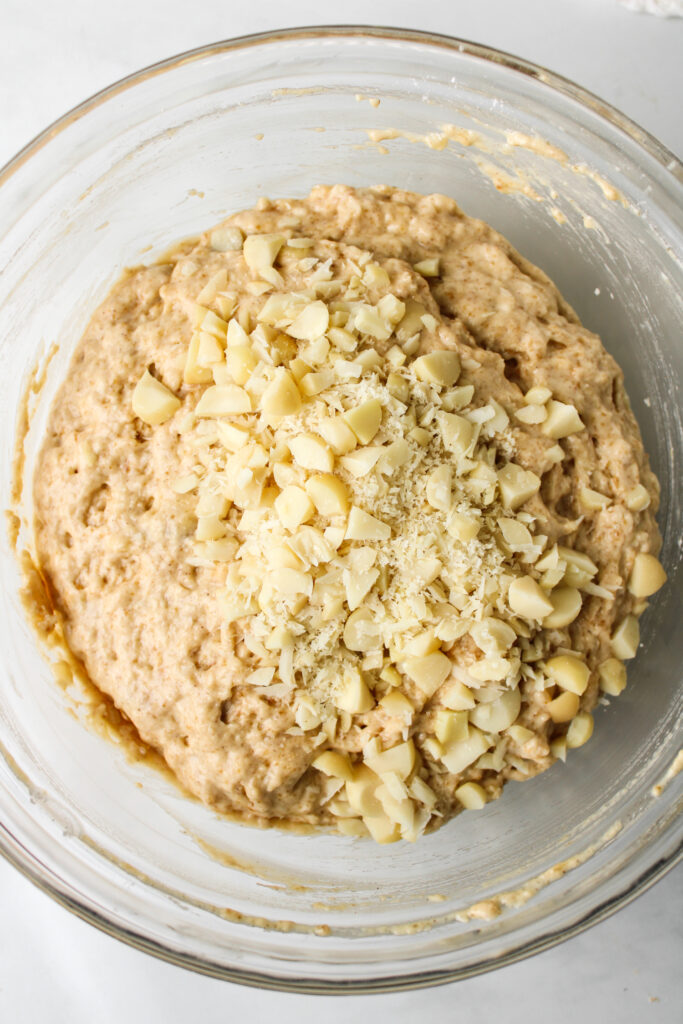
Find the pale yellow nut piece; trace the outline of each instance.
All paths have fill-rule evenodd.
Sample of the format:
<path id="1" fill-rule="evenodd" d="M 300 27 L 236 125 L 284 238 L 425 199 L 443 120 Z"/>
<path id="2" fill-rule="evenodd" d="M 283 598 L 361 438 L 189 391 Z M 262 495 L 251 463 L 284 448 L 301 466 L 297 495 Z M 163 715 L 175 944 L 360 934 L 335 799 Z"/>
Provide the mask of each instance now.
<path id="1" fill-rule="evenodd" d="M 542 432 L 553 439 L 561 439 L 584 429 L 584 425 L 574 405 L 564 403 L 550 399 L 546 407 L 548 415 L 541 427 Z"/>
<path id="2" fill-rule="evenodd" d="M 405 404 L 409 401 L 410 393 L 410 386 L 407 380 L 398 373 L 392 372 L 387 376 L 387 389 L 392 397 Z"/>
<path id="3" fill-rule="evenodd" d="M 438 651 L 421 657 L 408 658 L 404 664 L 404 672 L 418 687 L 427 698 L 431 697 L 445 681 L 451 673 L 452 664 L 449 658 L 442 652 Z"/>
<path id="4" fill-rule="evenodd" d="M 351 808 L 358 814 L 372 816 L 382 814 L 382 807 L 376 795 L 376 791 L 381 782 L 378 776 L 368 766 L 363 764 L 354 768 L 353 778 L 345 783 L 345 795 Z"/>
<path id="5" fill-rule="evenodd" d="M 438 709 L 435 715 L 434 724 L 434 731 L 437 738 L 442 744 L 447 745 L 453 742 L 465 739 L 469 732 L 468 715 L 466 711 L 456 711 L 449 709 Z"/>
<path id="6" fill-rule="evenodd" d="M 134 388 L 132 396 L 132 407 L 135 415 L 149 425 L 159 425 L 169 420 L 180 407 L 181 402 L 166 386 L 150 374 L 148 369 L 146 370 Z"/>
<path id="7" fill-rule="evenodd" d="M 434 257 L 432 258 L 426 258 L 414 264 L 413 265 L 414 270 L 422 276 L 425 277 L 437 277 L 440 273 L 440 262 L 438 257 Z"/>
<path id="8" fill-rule="evenodd" d="M 377 304 L 377 309 L 381 317 L 393 325 L 401 321 L 405 313 L 405 303 L 389 292 L 383 296 Z"/>
<path id="9" fill-rule="evenodd" d="M 459 787 L 455 791 L 455 796 L 465 809 L 470 810 L 475 810 L 483 808 L 487 802 L 487 798 L 486 791 L 479 784 L 472 782 L 468 782 Z"/>
<path id="10" fill-rule="evenodd" d="M 526 424 L 541 424 L 548 416 L 545 406 L 531 404 L 523 406 L 516 410 L 514 414 L 516 419 Z"/>
<path id="11" fill-rule="evenodd" d="M 341 327 L 333 326 L 327 330 L 327 336 L 331 343 L 338 349 L 344 352 L 350 353 L 357 348 L 359 339 L 355 334 Z"/>
<path id="12" fill-rule="evenodd" d="M 364 753 L 364 760 L 374 772 L 380 775 L 390 772 L 396 773 L 402 779 L 406 779 L 411 773 L 415 765 L 415 747 L 412 739 L 407 740 L 388 749 L 378 752 L 370 752 Z"/>
<path id="13" fill-rule="evenodd" d="M 474 691 L 458 680 L 452 680 L 442 691 L 440 698 L 445 707 L 456 711 L 469 710 L 475 707 Z"/>
<path id="14" fill-rule="evenodd" d="M 628 584 L 629 591 L 637 598 L 645 598 L 654 594 L 663 586 L 667 579 L 667 575 L 658 559 L 650 554 L 638 553 L 635 558 Z"/>
<path id="15" fill-rule="evenodd" d="M 208 541 L 203 544 L 200 555 L 212 561 L 221 562 L 233 561 L 237 548 L 237 542 L 234 538 L 228 537 L 223 537 L 212 541 Z"/>
<path id="16" fill-rule="evenodd" d="M 397 687 L 401 685 L 402 679 L 400 672 L 392 664 L 387 664 L 380 670 L 380 679 L 384 681 L 393 687 Z"/>
<path id="17" fill-rule="evenodd" d="M 294 711 L 294 715 L 296 723 L 304 732 L 317 728 L 322 722 L 322 715 L 320 707 L 317 701 L 310 695 L 300 690 L 296 695 Z"/>
<path id="18" fill-rule="evenodd" d="M 373 439 L 381 424 L 383 412 L 381 402 L 377 399 L 371 399 L 342 414 L 343 419 L 353 432 L 361 444 L 368 444 Z"/>
<path id="19" fill-rule="evenodd" d="M 195 414 L 199 417 L 215 417 L 248 413 L 252 411 L 251 399 L 248 393 L 238 385 L 228 386 L 219 386 L 215 385 L 206 389 L 202 395 L 195 409 Z"/>
<path id="20" fill-rule="evenodd" d="M 506 678 L 511 670 L 510 662 L 505 658 L 495 655 L 492 655 L 478 660 L 469 665 L 468 670 L 470 677 L 480 683 L 498 682 Z"/>
<path id="21" fill-rule="evenodd" d="M 552 396 L 552 392 L 547 387 L 541 386 L 534 386 L 526 392 L 524 399 L 527 404 L 545 405 Z"/>
<path id="22" fill-rule="evenodd" d="M 380 456 L 380 471 L 384 474 L 392 474 L 409 460 L 411 453 L 410 445 L 404 439 L 400 439 L 384 446 Z"/>
<path id="23" fill-rule="evenodd" d="M 386 340 L 390 337 L 392 330 L 391 326 L 387 324 L 384 318 L 376 308 L 367 304 L 362 304 L 353 315 L 353 327 L 362 334 L 368 335 L 374 339 L 380 341 Z"/>
<path id="24" fill-rule="evenodd" d="M 305 484 L 306 492 L 312 501 L 317 512 L 321 515 L 330 517 L 339 515 L 346 516 L 349 506 L 348 491 L 345 484 L 337 477 L 332 474 L 317 474 L 308 479 Z"/>
<path id="25" fill-rule="evenodd" d="M 356 446 L 358 442 L 355 434 L 344 420 L 340 416 L 326 418 L 320 421 L 317 429 L 334 453 L 340 456 L 351 452 Z"/>
<path id="26" fill-rule="evenodd" d="M 313 397 L 321 393 L 331 387 L 335 382 L 335 376 L 332 370 L 326 369 L 316 372 L 311 372 L 304 375 L 300 382 L 300 388 L 302 393 L 308 397 Z"/>
<path id="27" fill-rule="evenodd" d="M 295 414 L 300 410 L 302 402 L 299 390 L 290 373 L 282 367 L 278 367 L 274 376 L 265 389 L 260 400 L 260 407 L 269 416 L 283 417 Z"/>
<path id="28" fill-rule="evenodd" d="M 307 573 L 294 569 L 282 567 L 268 573 L 267 580 L 272 587 L 281 594 L 291 596 L 302 595 L 309 596 L 312 592 L 312 577 Z"/>
<path id="29" fill-rule="evenodd" d="M 638 484 L 626 494 L 626 504 L 630 511 L 643 511 L 650 505 L 651 501 L 650 494 L 642 484 Z"/>
<path id="30" fill-rule="evenodd" d="M 347 603 L 350 610 L 353 611 L 358 608 L 377 581 L 380 575 L 379 570 L 374 567 L 364 572 L 354 572 L 347 570 L 344 571 L 343 576 Z"/>
<path id="31" fill-rule="evenodd" d="M 562 689 L 581 696 L 586 690 L 590 676 L 590 669 L 583 661 L 572 655 L 559 655 L 548 660 L 545 664 L 545 671 L 548 677 Z"/>
<path id="32" fill-rule="evenodd" d="M 227 348 L 225 358 L 227 368 L 232 380 L 237 384 L 241 386 L 246 384 L 258 364 L 258 360 L 255 354 L 249 345 L 240 344 L 231 346 Z"/>
<path id="33" fill-rule="evenodd" d="M 407 360 L 407 356 L 398 345 L 393 345 L 386 354 L 385 358 L 389 365 L 396 368 L 403 366 Z"/>
<path id="34" fill-rule="evenodd" d="M 583 711 L 578 713 L 569 725 L 566 736 L 568 749 L 574 749 L 582 746 L 589 740 L 592 735 L 594 727 L 594 721 L 592 716 L 589 712 Z"/>
<path id="35" fill-rule="evenodd" d="M 343 835 L 356 838 L 363 837 L 369 837 L 368 829 L 362 819 L 355 817 L 341 818 L 337 816 L 336 827 L 337 831 Z M 330 803 L 326 806 L 330 807 Z"/>
<path id="36" fill-rule="evenodd" d="M 250 432 L 246 429 L 224 421 L 219 421 L 217 425 L 217 432 L 218 438 L 222 445 L 230 452 L 236 452 L 243 448 L 249 441 L 251 437 Z"/>
<path id="37" fill-rule="evenodd" d="M 375 467 L 384 454 L 384 450 L 382 446 L 367 446 L 340 457 L 339 462 L 340 466 L 353 476 L 357 478 L 361 478 L 369 474 Z"/>
<path id="38" fill-rule="evenodd" d="M 567 743 L 566 736 L 560 736 L 554 738 L 549 745 L 551 755 L 557 760 L 566 761 L 567 747 Z"/>
<path id="39" fill-rule="evenodd" d="M 451 774 L 458 775 L 489 749 L 493 744 L 492 740 L 474 726 L 470 726 L 468 735 L 465 739 L 455 742 L 444 748 L 441 757 L 441 761 Z"/>
<path id="40" fill-rule="evenodd" d="M 402 835 L 408 834 L 414 829 L 415 815 L 415 805 L 409 796 L 399 797 L 393 793 L 387 783 L 383 782 L 377 789 L 376 793 L 386 815 L 393 822 L 400 828 Z"/>
<path id="41" fill-rule="evenodd" d="M 447 533 L 464 544 L 476 538 L 481 528 L 481 522 L 477 517 L 458 512 L 451 514 L 446 525 Z"/>
<path id="42" fill-rule="evenodd" d="M 334 457 L 328 445 L 318 437 L 312 434 L 304 433 L 291 438 L 287 442 L 294 460 L 303 469 L 328 473 L 332 471 L 334 464 Z"/>
<path id="43" fill-rule="evenodd" d="M 456 383 L 460 374 L 460 360 L 457 352 L 446 350 L 436 350 L 419 357 L 412 364 L 412 368 L 419 380 L 442 387 L 450 386 Z"/>
<path id="44" fill-rule="evenodd" d="M 272 268 L 275 260 L 286 240 L 283 235 L 275 234 L 255 234 L 245 237 L 243 245 L 243 254 L 246 264 L 254 274 L 268 280 L 269 278 L 264 272 Z"/>
<path id="45" fill-rule="evenodd" d="M 426 312 L 425 306 L 415 300 L 409 299 L 406 303 L 406 311 L 404 316 L 396 328 L 396 334 L 400 342 L 404 343 L 411 339 L 414 335 L 419 334 L 423 328 L 422 317 Z"/>
<path id="46" fill-rule="evenodd" d="M 185 362 L 183 376 L 184 382 L 192 385 L 205 383 L 209 383 L 212 379 L 212 372 L 210 367 L 200 366 L 198 361 L 198 357 L 200 341 L 200 332 L 196 332 L 192 335 Z"/>
<path id="47" fill-rule="evenodd" d="M 551 629 L 562 628 L 572 623 L 579 615 L 582 605 L 582 597 L 580 592 L 576 587 L 559 586 L 548 595 L 554 610 L 542 619 L 542 627 Z"/>
<path id="48" fill-rule="evenodd" d="M 328 359 L 330 348 L 330 342 L 323 334 L 315 340 L 308 343 L 301 351 L 301 356 L 305 362 L 313 366 L 321 367 Z"/>
<path id="49" fill-rule="evenodd" d="M 391 527 L 354 505 L 350 510 L 345 539 L 368 541 L 372 540 L 385 541 L 391 537 Z"/>
<path id="50" fill-rule="evenodd" d="M 479 704 L 469 712 L 469 720 L 478 728 L 488 733 L 501 733 L 515 721 L 519 714 L 521 706 L 521 695 L 519 689 L 515 688 L 514 690 L 507 690 L 492 702 Z"/>
<path id="51" fill-rule="evenodd" d="M 515 510 L 537 493 L 540 488 L 541 480 L 535 473 L 524 469 L 518 465 L 510 462 L 498 472 L 498 480 L 502 502 L 505 508 Z"/>
<path id="52" fill-rule="evenodd" d="M 511 725 L 506 731 L 510 737 L 518 746 L 522 747 L 529 741 L 534 739 L 536 735 L 532 730 L 520 725 Z"/>
<path id="53" fill-rule="evenodd" d="M 227 529 L 226 523 L 222 521 L 218 515 L 212 514 L 213 515 L 202 516 L 198 518 L 197 529 L 196 527 L 195 536 L 198 541 L 211 541 L 220 539 L 225 536 Z"/>
<path id="54" fill-rule="evenodd" d="M 200 367 L 210 367 L 215 364 L 223 362 L 223 347 L 219 340 L 213 335 L 203 331 L 199 332 L 199 341 L 197 351 L 197 362 Z"/>
<path id="55" fill-rule="evenodd" d="M 285 528 L 292 532 L 312 517 L 315 511 L 314 505 L 307 493 L 301 488 L 295 485 L 289 485 L 284 488 L 275 500 L 274 505 L 276 514 Z"/>
<path id="56" fill-rule="evenodd" d="M 217 337 L 221 342 L 225 343 L 228 324 L 225 320 L 212 311 L 205 308 L 198 304 L 194 307 L 196 316 L 195 325 L 203 331 L 210 333 Z"/>
<path id="57" fill-rule="evenodd" d="M 281 650 L 292 645 L 293 641 L 293 636 L 289 629 L 283 626 L 275 626 L 271 632 L 268 638 L 264 641 L 264 645 L 267 650 L 274 651 Z"/>
<path id="58" fill-rule="evenodd" d="M 354 667 L 346 670 L 341 683 L 334 696 L 334 703 L 336 707 L 351 714 L 361 714 L 373 709 L 375 701 L 359 669 Z"/>
<path id="59" fill-rule="evenodd" d="M 564 575 L 564 583 L 581 588 L 597 574 L 598 568 L 588 555 L 574 549 L 558 546 L 558 555 L 567 563 Z"/>
<path id="60" fill-rule="evenodd" d="M 326 775 L 333 778 L 343 779 L 345 781 L 353 779 L 353 770 L 348 756 L 342 753 L 334 751 L 326 751 L 321 754 L 312 762 L 312 766 Z"/>
<path id="61" fill-rule="evenodd" d="M 403 650 L 405 656 L 420 657 L 432 653 L 440 649 L 440 642 L 432 630 L 426 630 L 411 638 L 405 645 Z"/>
<path id="62" fill-rule="evenodd" d="M 227 329 L 227 336 L 226 340 L 228 349 L 235 347 L 244 346 L 249 347 L 250 343 L 250 338 L 243 326 L 240 324 L 239 320 L 234 318 L 229 321 Z"/>
<path id="63" fill-rule="evenodd" d="M 432 441 L 432 434 L 428 429 L 420 427 L 415 427 L 408 432 L 408 437 L 422 447 L 426 447 Z"/>
<path id="64" fill-rule="evenodd" d="M 171 485 L 175 493 L 180 494 L 186 494 L 194 491 L 199 483 L 199 478 L 195 473 L 191 473 L 178 478 Z"/>
<path id="65" fill-rule="evenodd" d="M 210 245 L 212 249 L 219 252 L 238 251 L 242 248 L 243 240 L 243 236 L 241 231 L 237 226 L 219 226 L 212 230 L 209 236 Z"/>
<path id="66" fill-rule="evenodd" d="M 627 680 L 627 674 L 625 665 L 616 658 L 609 658 L 600 665 L 598 669 L 601 690 L 610 696 L 618 696 L 622 693 L 626 686 Z"/>
<path id="67" fill-rule="evenodd" d="M 640 640 L 640 633 L 638 619 L 633 615 L 627 615 L 617 627 L 612 636 L 611 643 L 613 652 L 617 659 L 626 660 L 635 657 L 637 652 Z"/>
<path id="68" fill-rule="evenodd" d="M 222 494 L 213 493 L 210 491 L 206 491 L 200 496 L 195 509 L 196 516 L 204 516 L 215 515 L 222 517 L 226 515 L 228 511 L 230 503 L 228 499 Z"/>
<path id="69" fill-rule="evenodd" d="M 327 306 L 322 300 L 316 300 L 305 306 L 287 329 L 287 333 L 298 340 L 308 341 L 312 342 L 324 335 L 329 325 L 329 311 Z"/>
<path id="70" fill-rule="evenodd" d="M 233 314 L 237 304 L 237 297 L 233 294 L 226 293 L 217 295 L 214 301 L 220 315 L 224 320 L 228 321 Z"/>
<path id="71" fill-rule="evenodd" d="M 375 650 L 380 644 L 380 638 L 376 618 L 369 609 L 362 607 L 351 613 L 346 621 L 343 633 L 344 643 L 349 650 L 363 652 Z"/>
<path id="72" fill-rule="evenodd" d="M 424 805 L 430 811 L 435 807 L 437 800 L 436 794 L 417 774 L 411 781 L 409 787 L 409 794 L 416 800 Z"/>
<path id="73" fill-rule="evenodd" d="M 611 503 L 611 499 L 605 495 L 597 491 L 587 487 L 583 487 L 579 489 L 578 497 L 580 505 L 588 511 L 599 511 L 608 507 Z"/>
<path id="74" fill-rule="evenodd" d="M 540 621 L 553 612 L 554 608 L 546 593 L 532 577 L 524 576 L 514 579 L 510 584 L 507 597 L 509 605 L 513 612 L 527 619 Z"/>
<path id="75" fill-rule="evenodd" d="M 497 520 L 497 524 L 505 541 L 512 550 L 522 550 L 532 545 L 533 541 L 532 535 L 526 525 L 518 520 L 513 518 L 502 517 Z"/>
<path id="76" fill-rule="evenodd" d="M 467 454 L 472 444 L 474 436 L 474 426 L 468 419 L 455 413 L 439 412 L 436 418 L 444 447 L 449 451 L 460 456 Z"/>
<path id="77" fill-rule="evenodd" d="M 449 511 L 452 501 L 451 489 L 452 483 L 452 469 L 450 465 L 443 464 L 432 471 L 427 478 L 426 485 L 426 495 L 428 503 L 437 510 L 445 512 Z"/>
<path id="78" fill-rule="evenodd" d="M 580 704 L 579 695 L 570 691 L 565 691 L 545 705 L 545 709 L 548 713 L 552 721 L 559 724 L 567 722 L 572 720 L 578 712 Z"/>
<path id="79" fill-rule="evenodd" d="M 388 714 L 392 716 L 397 716 L 412 717 L 414 710 L 413 706 L 407 697 L 396 688 L 385 695 L 379 702 L 379 706 Z"/>
<path id="80" fill-rule="evenodd" d="M 390 283 L 390 279 L 386 270 L 376 263 L 370 261 L 364 269 L 363 278 L 363 284 L 368 288 L 373 287 L 381 289 L 385 289 L 389 287 Z"/>
<path id="81" fill-rule="evenodd" d="M 371 838 L 376 842 L 383 845 L 398 841 L 400 837 L 400 826 L 394 822 L 384 813 L 377 815 L 363 815 L 363 822 L 369 833 Z"/>

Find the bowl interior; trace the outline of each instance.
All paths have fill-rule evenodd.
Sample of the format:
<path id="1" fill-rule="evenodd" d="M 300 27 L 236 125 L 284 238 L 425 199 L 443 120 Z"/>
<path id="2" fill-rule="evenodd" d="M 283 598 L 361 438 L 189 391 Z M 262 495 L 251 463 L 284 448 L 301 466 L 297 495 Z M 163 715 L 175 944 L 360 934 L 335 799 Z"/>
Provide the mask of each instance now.
<path id="1" fill-rule="evenodd" d="M 650 792 L 676 756 L 682 646 L 678 627 L 683 444 L 677 396 L 681 378 L 681 180 L 649 149 L 554 82 L 471 47 L 413 36 L 323 31 L 217 46 L 136 77 L 64 124 L 0 181 L 0 351 L 7 376 L 0 407 L 4 506 L 11 502 L 15 433 L 26 383 L 36 364 L 47 365 L 43 386 L 31 395 L 23 480 L 29 481 L 48 406 L 89 315 L 125 266 L 157 258 L 169 245 L 266 196 L 305 195 L 315 183 L 385 184 L 452 195 L 468 214 L 488 220 L 546 272 L 623 367 L 631 401 L 662 488 L 663 561 L 671 579 L 643 620 L 643 643 L 623 696 L 597 712 L 594 740 L 586 747 L 532 782 L 509 785 L 502 799 L 477 814 L 465 814 L 419 844 L 382 847 L 358 840 L 249 829 L 222 819 L 182 795 L 171 782 L 82 725 L 87 703 L 58 689 L 22 612 L 15 558 L 3 536 L 0 698 L 0 805 L 5 850 L 45 886 L 118 934 L 179 961 L 241 980 L 313 988 L 345 984 L 388 987 L 460 976 L 567 934 L 642 883 L 677 848 L 675 783 L 655 799 Z M 486 921 L 466 910 L 499 892 L 513 893 L 502 916 Z M 28 485 L 20 497 L 21 546 L 30 542 L 31 495 Z M 545 871 L 573 856 L 573 870 L 546 885 Z"/>

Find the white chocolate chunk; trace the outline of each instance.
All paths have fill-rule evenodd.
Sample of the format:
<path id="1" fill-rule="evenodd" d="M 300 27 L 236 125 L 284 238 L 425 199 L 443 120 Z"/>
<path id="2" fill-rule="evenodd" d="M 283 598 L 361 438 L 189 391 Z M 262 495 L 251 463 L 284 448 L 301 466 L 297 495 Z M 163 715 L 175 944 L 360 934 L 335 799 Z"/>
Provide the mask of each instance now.
<path id="1" fill-rule="evenodd" d="M 629 591 L 637 598 L 646 598 L 657 592 L 667 580 L 667 575 L 657 558 L 649 554 L 643 553 L 638 553 L 635 558 L 628 584 Z"/>
<path id="2" fill-rule="evenodd" d="M 561 439 L 584 429 L 584 425 L 577 410 L 573 405 L 560 402 L 551 399 L 547 404 L 546 408 L 548 414 L 541 428 L 544 434 L 554 439 Z"/>
<path id="3" fill-rule="evenodd" d="M 417 358 L 413 362 L 412 367 L 418 379 L 442 387 L 446 387 L 455 384 L 460 374 L 460 359 L 456 352 L 448 350 L 435 350 Z"/>
<path id="4" fill-rule="evenodd" d="M 132 400 L 132 407 L 135 415 L 149 425 L 159 425 L 169 420 L 180 407 L 181 402 L 166 386 L 150 374 L 146 369 L 133 391 Z"/>

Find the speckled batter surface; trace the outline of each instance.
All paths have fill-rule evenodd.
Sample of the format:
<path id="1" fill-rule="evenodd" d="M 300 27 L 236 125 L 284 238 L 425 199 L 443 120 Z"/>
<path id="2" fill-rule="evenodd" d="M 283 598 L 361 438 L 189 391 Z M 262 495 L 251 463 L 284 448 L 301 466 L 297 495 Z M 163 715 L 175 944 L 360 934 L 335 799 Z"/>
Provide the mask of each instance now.
<path id="1" fill-rule="evenodd" d="M 190 318 L 196 294 L 218 269 L 227 266 L 231 290 L 243 294 L 248 276 L 234 253 L 214 252 L 206 235 L 195 244 L 183 245 L 167 262 L 127 272 L 92 318 L 53 408 L 34 483 L 36 550 L 73 651 L 82 659 L 91 678 L 135 724 L 143 740 L 157 748 L 185 786 L 212 807 L 256 820 L 330 824 L 324 777 L 310 765 L 321 748 L 315 734 L 295 729 L 292 700 L 242 684 L 255 665 L 236 628 L 223 629 L 219 596 L 227 566 L 197 567 L 188 562 L 195 522 L 190 495 L 178 495 L 171 485 L 190 466 L 177 429 L 182 413 L 195 407 L 199 390 L 183 383 L 182 365 L 192 330 Z M 556 646 L 580 652 L 593 672 L 580 706 L 590 711 L 599 696 L 596 667 L 610 655 L 610 633 L 635 603 L 625 587 L 636 552 L 658 552 L 659 538 L 655 522 L 658 493 L 623 386 L 621 371 L 594 334 L 583 327 L 547 277 L 517 254 L 489 225 L 464 215 L 451 199 L 380 188 L 359 191 L 338 186 L 316 188 L 307 199 L 273 201 L 229 219 L 246 233 L 277 231 L 312 238 L 338 260 L 345 245 L 369 251 L 390 276 L 394 293 L 404 299 L 416 297 L 446 325 L 482 401 L 491 395 L 510 414 L 515 462 L 542 477 L 541 490 L 527 504 L 550 540 L 583 551 L 598 565 L 600 586 L 612 589 L 614 598 L 586 596 L 579 617 L 555 638 Z M 529 776 L 553 763 L 548 742 L 556 731 L 539 693 L 523 685 L 520 720 L 537 738 L 524 751 L 526 771 L 507 765 L 499 772 L 472 766 L 456 778 L 421 749 L 440 704 L 439 691 L 415 714 L 409 729 L 419 755 L 419 774 L 437 794 L 437 812 L 447 819 L 458 807 L 453 790 L 466 779 L 482 783 L 490 799 L 498 795 L 505 778 Z M 560 440 L 565 456 L 559 465 L 546 455 L 555 444 L 538 426 L 513 420 L 527 389 L 541 385 L 578 410 L 587 429 Z M 147 367 L 183 400 L 182 412 L 159 427 L 148 427 L 131 412 L 131 392 Z M 402 737 L 400 724 L 378 707 L 357 716 L 335 745 L 355 757 L 372 735 L 388 746 Z M 587 513 L 576 500 L 582 486 L 609 496 L 608 508 Z M 482 655 L 467 636 L 449 652 L 454 662 L 466 665 Z M 652 498 L 644 511 L 630 511 L 624 497 L 641 483 Z M 440 275 L 424 281 L 411 265 L 434 255 L 440 257 Z M 425 337 L 424 348 L 438 344 Z"/>

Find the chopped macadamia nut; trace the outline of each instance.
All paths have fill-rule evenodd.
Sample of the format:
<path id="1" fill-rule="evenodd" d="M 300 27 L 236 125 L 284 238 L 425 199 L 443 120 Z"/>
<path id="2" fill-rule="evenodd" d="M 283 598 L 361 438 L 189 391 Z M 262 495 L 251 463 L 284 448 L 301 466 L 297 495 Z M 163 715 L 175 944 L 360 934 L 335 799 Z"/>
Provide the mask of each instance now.
<path id="1" fill-rule="evenodd" d="M 133 413 L 149 425 L 159 425 L 171 418 L 181 405 L 180 400 L 164 385 L 149 373 L 150 370 L 146 370 L 133 391 L 132 402 Z"/>
<path id="2" fill-rule="evenodd" d="M 663 586 L 667 579 L 666 573 L 657 558 L 649 554 L 639 553 L 635 558 L 628 585 L 629 590 L 636 598 L 643 598 L 651 596 Z"/>

